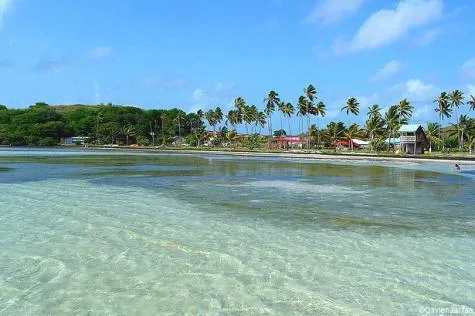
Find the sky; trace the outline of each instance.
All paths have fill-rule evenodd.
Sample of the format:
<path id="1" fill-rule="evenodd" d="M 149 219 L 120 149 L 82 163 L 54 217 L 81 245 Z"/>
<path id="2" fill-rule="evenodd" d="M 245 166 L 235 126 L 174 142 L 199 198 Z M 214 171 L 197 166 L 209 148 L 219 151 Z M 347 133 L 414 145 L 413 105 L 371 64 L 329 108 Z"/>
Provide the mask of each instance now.
<path id="1" fill-rule="evenodd" d="M 467 95 L 475 93 L 475 41 L 471 38 L 475 32 L 475 2 L 471 0 L 244 0 L 237 1 L 207 0 L 194 1 L 183 0 L 0 0 L 0 103 L 12 108 L 23 108 L 40 101 L 52 104 L 84 103 L 89 104 L 108 103 L 132 105 L 148 109 L 180 107 L 187 112 L 220 106 L 225 110 L 231 109 L 234 98 L 241 96 L 250 104 L 263 108 L 263 101 L 269 90 L 276 90 L 282 99 L 295 104 L 304 87 L 311 83 L 317 88 L 318 96 L 327 106 L 327 116 L 321 121 L 340 120 L 347 122 L 347 116 L 339 111 L 349 97 L 356 97 L 360 103 L 361 115 L 350 120 L 363 123 L 369 105 L 378 104 L 384 109 L 406 97 L 415 107 L 412 123 L 423 123 L 437 120 L 433 101 L 442 90 L 460 89 Z M 463 106 L 459 113 L 468 113 L 468 106 Z"/>

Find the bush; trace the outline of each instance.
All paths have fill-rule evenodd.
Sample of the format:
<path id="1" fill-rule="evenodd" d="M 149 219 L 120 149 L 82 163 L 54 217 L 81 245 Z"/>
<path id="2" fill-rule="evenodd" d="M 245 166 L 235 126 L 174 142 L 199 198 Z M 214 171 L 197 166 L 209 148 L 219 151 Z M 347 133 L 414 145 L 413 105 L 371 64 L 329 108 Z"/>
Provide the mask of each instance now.
<path id="1" fill-rule="evenodd" d="M 384 139 L 380 138 L 374 138 L 370 143 L 370 148 L 375 151 L 379 152 L 381 151 L 385 151 L 388 149 L 388 145 L 386 144 Z"/>
<path id="2" fill-rule="evenodd" d="M 56 146 L 57 144 L 57 140 L 51 137 L 45 137 L 47 138 L 43 138 L 38 141 L 38 146 Z"/>

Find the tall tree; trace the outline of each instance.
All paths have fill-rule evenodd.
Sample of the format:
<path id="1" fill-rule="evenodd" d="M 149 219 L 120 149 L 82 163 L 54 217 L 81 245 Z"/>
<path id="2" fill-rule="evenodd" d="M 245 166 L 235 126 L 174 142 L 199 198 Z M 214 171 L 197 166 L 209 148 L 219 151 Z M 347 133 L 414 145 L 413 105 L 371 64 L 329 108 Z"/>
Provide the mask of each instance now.
<path id="1" fill-rule="evenodd" d="M 281 100 L 278 105 L 278 108 L 280 112 L 280 118 L 281 124 L 280 129 L 283 130 L 283 118 L 285 110 L 286 102 Z"/>
<path id="2" fill-rule="evenodd" d="M 205 117 L 208 122 L 208 124 L 212 127 L 214 132 L 215 132 L 215 128 L 216 124 L 215 115 L 214 111 L 211 109 L 210 109 L 205 113 Z"/>
<path id="3" fill-rule="evenodd" d="M 216 124 L 220 124 L 222 122 L 223 118 L 223 113 L 220 107 L 218 106 L 217 106 L 214 111 L 214 113 Z"/>
<path id="4" fill-rule="evenodd" d="M 290 119 L 294 112 L 294 108 L 292 104 L 288 102 L 288 104 L 287 102 L 283 108 L 283 112 L 284 116 L 287 116 L 288 120 L 289 131 L 289 135 L 292 135 L 291 128 Z"/>
<path id="5" fill-rule="evenodd" d="M 443 147 L 445 150 L 445 140 L 442 134 L 442 124 L 444 117 L 449 118 L 451 117 L 451 113 L 452 109 L 450 107 L 449 102 L 449 98 L 446 92 L 442 91 L 436 100 L 432 101 L 437 104 L 437 106 L 434 110 L 438 113 L 439 119 L 439 138 L 442 139 Z"/>
<path id="6" fill-rule="evenodd" d="M 307 102 L 308 102 L 305 96 L 301 96 L 298 98 L 297 105 L 297 117 L 298 115 L 300 119 L 299 122 L 299 132 L 302 133 L 303 133 L 303 117 L 307 115 L 307 107 L 308 109 Z"/>
<path id="7" fill-rule="evenodd" d="M 372 119 L 373 117 L 382 118 L 381 112 L 380 112 L 381 110 L 379 106 L 380 105 L 374 104 L 368 108 L 368 114 L 367 112 L 368 119 Z"/>
<path id="8" fill-rule="evenodd" d="M 321 101 L 320 101 L 315 105 L 314 109 L 314 113 L 317 118 L 317 124 L 316 126 L 317 130 L 317 145 L 319 148 L 321 140 L 320 133 L 319 120 L 318 118 L 321 117 L 325 117 L 326 113 L 326 105 Z"/>
<path id="9" fill-rule="evenodd" d="M 359 128 L 358 124 L 354 123 L 348 127 L 349 128 L 345 130 L 345 136 L 347 137 L 351 151 L 352 149 L 352 152 L 354 148 L 353 143 L 353 138 L 358 137 L 360 134 L 361 136 L 361 131 Z"/>
<path id="10" fill-rule="evenodd" d="M 399 119 L 398 124 L 399 122 L 399 126 L 401 126 L 401 120 L 407 120 L 412 116 L 413 108 L 413 107 L 407 99 L 402 99 L 397 105 L 397 112 Z"/>
<path id="11" fill-rule="evenodd" d="M 467 103 L 469 106 L 470 104 L 470 110 L 471 110 L 475 111 L 475 97 L 472 95 L 470 95 L 470 99 Z"/>
<path id="12" fill-rule="evenodd" d="M 272 115 L 275 110 L 275 108 L 280 102 L 279 94 L 273 90 L 269 91 L 268 96 L 264 99 L 265 107 L 264 111 L 266 115 L 268 120 L 269 138 L 269 145 L 270 147 L 270 142 L 272 135 Z"/>
<path id="13" fill-rule="evenodd" d="M 236 132 L 236 126 L 241 122 L 240 117 L 239 110 L 230 110 L 226 116 L 226 124 L 229 123 L 232 127 L 234 132 Z"/>
<path id="14" fill-rule="evenodd" d="M 387 111 L 384 116 L 384 120 L 389 137 L 388 150 L 389 151 L 391 143 L 394 139 L 394 133 L 396 128 L 400 121 L 400 118 L 399 118 L 397 105 L 392 105 Z"/>
<path id="15" fill-rule="evenodd" d="M 459 124 L 458 110 L 461 104 L 462 105 L 464 101 L 464 99 L 463 94 L 464 93 L 457 89 L 452 91 L 449 95 L 449 99 L 450 105 L 453 110 L 455 110 L 455 115 L 457 120 L 457 124 Z M 460 135 L 458 135 L 458 142 L 459 148 L 463 148 L 462 147 L 463 140 L 460 139 Z"/>
<path id="16" fill-rule="evenodd" d="M 347 117 L 350 113 L 356 116 L 359 114 L 359 103 L 355 97 L 352 97 L 348 99 L 346 103 L 341 109 L 341 111 L 346 111 Z"/>
<path id="17" fill-rule="evenodd" d="M 427 124 L 427 128 L 426 135 L 429 141 L 429 151 L 431 154 L 432 150 L 432 145 L 434 142 L 439 143 L 440 143 L 441 139 L 436 136 L 439 134 L 440 127 L 439 123 L 435 122 L 428 122 Z"/>
<path id="18" fill-rule="evenodd" d="M 452 126 L 452 131 L 450 136 L 457 135 L 459 142 L 459 148 L 463 148 L 465 139 L 469 134 L 472 128 L 475 123 L 474 119 L 470 118 L 466 115 L 460 115 L 460 117 L 457 121 L 459 122 L 455 124 L 451 124 Z"/>

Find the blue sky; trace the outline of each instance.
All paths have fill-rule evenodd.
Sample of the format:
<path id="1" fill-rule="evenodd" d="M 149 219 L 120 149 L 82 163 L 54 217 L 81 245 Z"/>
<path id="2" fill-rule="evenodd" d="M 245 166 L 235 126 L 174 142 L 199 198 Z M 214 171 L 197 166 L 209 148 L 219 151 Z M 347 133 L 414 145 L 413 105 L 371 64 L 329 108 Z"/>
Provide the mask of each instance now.
<path id="1" fill-rule="evenodd" d="M 180 107 L 186 111 L 219 106 L 229 109 L 235 96 L 243 96 L 248 103 L 263 106 L 262 100 L 270 89 L 278 91 L 284 100 L 295 102 L 305 86 L 311 83 L 316 86 L 320 98 L 327 104 L 328 114 L 324 121 L 347 118 L 339 110 L 347 98 L 354 96 L 360 101 L 363 115 L 356 120 L 362 122 L 368 106 L 374 102 L 385 108 L 407 97 L 415 107 L 413 123 L 436 119 L 432 102 L 441 90 L 461 89 L 467 94 L 475 94 L 475 42 L 471 39 L 475 31 L 473 0 L 387 0 L 247 0 L 233 1 L 211 0 L 69 0 L 0 0 L 0 103 L 12 107 L 24 107 L 41 100 L 50 104 L 112 102 L 116 104 L 129 104 L 147 108 Z"/>

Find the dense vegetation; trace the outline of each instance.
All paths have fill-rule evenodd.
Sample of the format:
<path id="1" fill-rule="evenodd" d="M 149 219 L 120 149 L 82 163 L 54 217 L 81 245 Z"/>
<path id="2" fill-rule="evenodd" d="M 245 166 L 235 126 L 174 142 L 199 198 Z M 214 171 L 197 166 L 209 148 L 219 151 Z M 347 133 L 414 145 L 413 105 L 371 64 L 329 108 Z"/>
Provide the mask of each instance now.
<path id="1" fill-rule="evenodd" d="M 102 144 L 177 145 L 187 144 L 192 146 L 211 145 L 235 145 L 251 147 L 270 146 L 272 138 L 259 135 L 265 127 L 266 134 L 275 136 L 292 133 L 291 117 L 298 116 L 298 135 L 307 136 L 306 147 L 313 148 L 331 147 L 336 141 L 355 138 L 368 138 L 371 142 L 371 149 L 377 151 L 389 149 L 384 140 L 388 137 L 397 137 L 399 126 L 406 123 L 411 118 L 414 108 L 407 99 L 401 100 L 398 104 L 391 106 L 383 114 L 380 106 L 375 104 L 368 108 L 366 120 L 364 126 L 340 122 L 330 122 L 323 128 L 311 122 L 313 117 L 324 117 L 326 113 L 326 105 L 317 96 L 315 86 L 309 85 L 298 99 L 295 105 L 280 99 L 278 92 L 270 91 L 264 101 L 264 107 L 261 112 L 256 105 L 248 105 L 242 97 L 235 99 L 233 109 L 224 114 L 220 107 L 204 112 L 200 110 L 195 113 L 186 113 L 179 109 L 146 110 L 132 106 L 104 105 L 83 105 L 53 106 L 43 103 L 37 103 L 25 109 L 10 109 L 0 104 L 0 144 L 9 145 L 49 146 L 59 144 L 62 139 L 73 136 L 87 136 L 90 144 Z M 445 150 L 449 149 L 468 150 L 475 145 L 475 119 L 466 115 L 457 115 L 460 106 L 468 106 L 471 111 L 475 110 L 475 98 L 471 95 L 466 103 L 462 91 L 456 90 L 450 93 L 443 92 L 434 100 L 435 110 L 439 118 L 439 122 L 430 122 L 424 126 L 432 148 L 436 150 Z M 351 115 L 356 116 L 360 114 L 360 106 L 358 100 L 352 96 L 341 109 L 347 116 L 346 121 L 351 122 Z M 275 131 L 272 119 L 274 111 L 280 111 L 280 129 Z M 239 136 L 236 131 L 239 125 L 244 125 L 248 137 Z M 442 127 L 444 120 L 450 118 L 453 114 L 456 118 L 456 122 Z M 216 133 L 206 132 L 205 123 L 209 125 Z"/>

